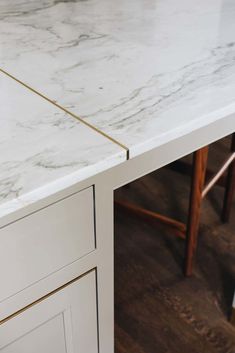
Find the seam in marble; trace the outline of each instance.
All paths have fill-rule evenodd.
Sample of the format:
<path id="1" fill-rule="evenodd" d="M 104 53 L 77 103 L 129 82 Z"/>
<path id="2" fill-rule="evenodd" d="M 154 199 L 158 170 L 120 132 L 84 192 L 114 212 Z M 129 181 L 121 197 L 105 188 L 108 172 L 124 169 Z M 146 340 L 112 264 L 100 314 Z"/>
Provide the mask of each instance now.
<path id="1" fill-rule="evenodd" d="M 14 80 L 42 98 L 44 99 L 58 108 L 74 118 L 88 127 L 100 134 L 126 151 L 126 157 L 128 161 L 129 159 L 129 148 L 120 142 L 104 132 L 95 126 L 89 123 L 77 115 L 68 110 L 56 102 L 46 96 L 30 86 L 26 83 L 20 80 L 8 72 L 1 68 L 0 67 L 0 72 L 1 72 L 10 78 Z"/>

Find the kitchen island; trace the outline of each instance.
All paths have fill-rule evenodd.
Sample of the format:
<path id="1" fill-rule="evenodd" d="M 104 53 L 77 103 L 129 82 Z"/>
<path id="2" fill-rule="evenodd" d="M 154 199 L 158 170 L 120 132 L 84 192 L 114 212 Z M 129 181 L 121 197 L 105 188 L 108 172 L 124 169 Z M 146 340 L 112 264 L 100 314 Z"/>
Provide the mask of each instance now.
<path id="1" fill-rule="evenodd" d="M 146 0 L 113 2 L 109 0 L 63 1 L 4 1 L 0 2 L 0 86 L 1 90 L 0 175 L 0 224 L 1 254 L 0 349 L 3 353 L 51 351 L 62 352 L 113 353 L 113 190 L 219 139 L 235 132 L 235 4 L 232 0 L 180 1 L 176 3 L 171 0 L 163 1 Z"/>

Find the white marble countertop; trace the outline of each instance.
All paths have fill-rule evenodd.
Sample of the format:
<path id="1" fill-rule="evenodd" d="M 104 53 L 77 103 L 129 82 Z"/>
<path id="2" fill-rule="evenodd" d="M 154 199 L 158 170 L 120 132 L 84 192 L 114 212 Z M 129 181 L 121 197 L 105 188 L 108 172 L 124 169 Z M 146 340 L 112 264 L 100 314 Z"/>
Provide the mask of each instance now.
<path id="1" fill-rule="evenodd" d="M 25 206 L 35 202 L 74 184 L 120 163 L 126 159 L 126 154 L 125 150 L 93 130 L 19 84 L 15 81 L 0 73 L 0 201 L 0 217 L 4 216 Z"/>
<path id="2" fill-rule="evenodd" d="M 121 0 L 117 1 L 105 0 L 43 0 L 39 1 L 9 0 L 1 0 L 0 5 L 0 66 L 14 75 L 119 141 L 130 149 L 130 157 L 134 156 L 210 123 L 235 111 L 235 0 Z"/>
<path id="3" fill-rule="evenodd" d="M 118 0 L 38 0 L 0 0 L 0 67 L 126 146 L 130 152 L 130 158 L 192 131 L 235 112 L 235 0 Z M 0 216 L 78 181 L 111 167 L 125 160 L 126 151 L 103 136 L 75 120 L 53 105 L 2 74 L 0 78 L 1 119 L 0 144 Z"/>

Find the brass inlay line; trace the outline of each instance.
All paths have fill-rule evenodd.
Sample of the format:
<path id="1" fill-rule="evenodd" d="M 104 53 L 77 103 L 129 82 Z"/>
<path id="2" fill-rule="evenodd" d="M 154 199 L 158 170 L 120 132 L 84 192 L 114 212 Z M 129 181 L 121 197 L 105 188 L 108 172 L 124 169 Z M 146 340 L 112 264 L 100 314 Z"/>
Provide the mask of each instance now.
<path id="1" fill-rule="evenodd" d="M 56 102 L 46 96 L 33 88 L 24 82 L 18 79 L 6 71 L 1 68 L 0 67 L 0 72 L 1 72 L 17 82 L 36 94 L 47 101 L 71 116 L 88 127 L 92 129 L 103 136 L 119 146 L 120 147 L 126 150 L 127 155 L 127 159 L 129 159 L 129 151 L 128 147 L 121 143 L 93 125 L 89 123 L 75 114 L 65 108 Z"/>
<path id="2" fill-rule="evenodd" d="M 65 284 L 53 290 L 47 294 L 43 296 L 38 299 L 27 305 L 21 309 L 12 314 L 1 320 L 0 321 L 0 325 L 1 325 L 13 318 L 24 312 L 28 309 L 32 307 L 50 297 L 56 293 L 62 290 L 75 282 L 79 281 L 79 280 L 87 275 L 92 272 L 96 270 L 96 268 L 89 270 L 84 273 L 81 275 L 71 280 Z"/>

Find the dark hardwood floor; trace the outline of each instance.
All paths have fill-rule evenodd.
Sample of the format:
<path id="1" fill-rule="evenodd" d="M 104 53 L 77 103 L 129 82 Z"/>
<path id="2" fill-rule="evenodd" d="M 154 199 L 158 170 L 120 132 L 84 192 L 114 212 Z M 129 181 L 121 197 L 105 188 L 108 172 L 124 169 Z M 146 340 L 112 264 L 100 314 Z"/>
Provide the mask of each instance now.
<path id="1" fill-rule="evenodd" d="M 115 329 L 116 353 L 235 353 L 235 328 L 228 323 L 235 284 L 235 207 L 229 224 L 224 225 L 220 221 L 219 214 L 222 205 L 223 189 L 219 187 L 215 187 L 203 202 L 199 243 L 197 255 L 197 264 L 192 278 L 184 278 L 182 274 L 182 268 L 184 249 L 184 241 L 174 237 L 170 231 L 161 226 L 157 227 L 148 223 L 119 209 L 115 211 Z M 180 220 L 185 221 L 188 204 L 190 178 L 164 168 L 133 183 L 127 188 L 122 188 L 115 192 L 115 199 L 133 201 L 140 205 Z M 210 164 L 213 169 L 219 164 L 226 151 L 226 140 L 212 147 L 210 153 Z"/>

